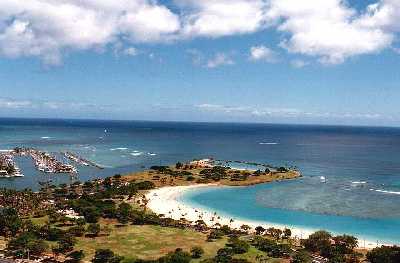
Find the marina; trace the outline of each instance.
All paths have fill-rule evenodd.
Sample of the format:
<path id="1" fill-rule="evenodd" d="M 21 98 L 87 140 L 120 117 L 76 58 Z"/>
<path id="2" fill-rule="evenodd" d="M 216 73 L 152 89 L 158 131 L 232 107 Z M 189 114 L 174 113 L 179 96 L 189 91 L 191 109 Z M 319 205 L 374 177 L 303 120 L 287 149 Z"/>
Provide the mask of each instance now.
<path id="1" fill-rule="evenodd" d="M 49 173 L 68 173 L 73 174 L 77 173 L 77 168 L 72 165 L 64 163 L 58 160 L 53 156 L 49 153 L 40 151 L 32 148 L 15 148 L 12 153 L 19 156 L 29 156 L 33 159 L 36 169 L 42 172 Z"/>
<path id="2" fill-rule="evenodd" d="M 17 157 L 29 157 L 33 160 L 34 166 L 37 170 L 43 173 L 58 173 L 69 174 L 74 177 L 78 174 L 78 169 L 66 160 L 68 160 L 78 165 L 100 169 L 105 169 L 102 166 L 94 162 L 84 158 L 73 152 L 56 152 L 52 154 L 48 152 L 42 151 L 34 148 L 24 147 L 17 147 L 10 150 L 0 150 L 0 178 L 20 177 L 24 176 L 14 159 Z"/>

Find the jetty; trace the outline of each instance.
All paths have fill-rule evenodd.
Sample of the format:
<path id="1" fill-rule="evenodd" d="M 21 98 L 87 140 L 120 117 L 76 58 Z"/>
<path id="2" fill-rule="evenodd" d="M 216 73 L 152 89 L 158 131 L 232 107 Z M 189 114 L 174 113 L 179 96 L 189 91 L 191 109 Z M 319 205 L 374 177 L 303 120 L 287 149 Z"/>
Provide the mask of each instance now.
<path id="1" fill-rule="evenodd" d="M 99 169 L 104 169 L 104 167 L 94 162 L 84 158 L 78 155 L 71 152 L 65 152 L 63 153 L 65 157 L 81 165 L 88 166 L 92 166 Z"/>
<path id="2" fill-rule="evenodd" d="M 72 165 L 63 163 L 55 158 L 55 157 L 46 152 L 44 152 L 31 148 L 15 148 L 13 152 L 17 155 L 24 156 L 29 156 L 33 159 L 35 166 L 39 171 L 47 173 L 70 173 L 72 174 L 77 173 L 77 169 Z"/>

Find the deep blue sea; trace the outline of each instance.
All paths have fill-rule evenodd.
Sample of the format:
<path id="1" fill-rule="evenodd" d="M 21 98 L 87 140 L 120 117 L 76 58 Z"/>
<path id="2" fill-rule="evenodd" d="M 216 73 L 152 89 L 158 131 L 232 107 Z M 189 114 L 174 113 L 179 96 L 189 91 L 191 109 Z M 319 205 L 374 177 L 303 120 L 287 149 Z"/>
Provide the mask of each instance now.
<path id="1" fill-rule="evenodd" d="M 169 164 L 179 161 L 210 157 L 227 160 L 242 160 L 279 165 L 296 165 L 304 177 L 297 180 L 239 188 L 232 188 L 201 190 L 189 193 L 185 198 L 192 202 L 238 217 L 284 224 L 294 226 L 316 229 L 324 228 L 337 233 L 348 233 L 379 241 L 400 243 L 400 128 L 393 128 L 252 124 L 179 123 L 174 122 L 113 121 L 8 119 L 0 119 L 0 149 L 8 149 L 18 146 L 33 147 L 50 152 L 73 151 L 108 168 L 102 170 L 79 166 L 79 180 L 84 181 L 89 179 L 140 170 L 152 165 Z M 0 186 L 19 189 L 26 188 L 38 189 L 38 182 L 50 179 L 55 183 L 70 182 L 70 176 L 62 174 L 44 174 L 35 170 L 32 162 L 28 157 L 16 158 L 25 178 L 0 179 Z M 321 182 L 320 176 L 326 177 L 326 183 Z"/>

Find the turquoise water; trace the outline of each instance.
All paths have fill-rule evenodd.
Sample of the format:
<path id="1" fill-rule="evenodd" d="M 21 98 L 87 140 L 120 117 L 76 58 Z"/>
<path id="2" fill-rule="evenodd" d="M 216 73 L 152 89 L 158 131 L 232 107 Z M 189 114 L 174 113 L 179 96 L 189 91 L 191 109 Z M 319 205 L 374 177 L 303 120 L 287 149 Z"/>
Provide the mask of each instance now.
<path id="1" fill-rule="evenodd" d="M 8 149 L 18 146 L 32 147 L 55 153 L 61 151 L 73 151 L 108 168 L 101 170 L 79 166 L 78 180 L 84 181 L 90 179 L 141 170 L 152 165 L 166 165 L 180 161 L 211 157 L 224 160 L 240 160 L 277 165 L 297 166 L 304 176 L 303 179 L 267 185 L 260 185 L 244 188 L 216 190 L 196 193 L 186 200 L 241 217 L 309 228 L 325 228 L 332 231 L 354 233 L 375 240 L 400 242 L 400 128 L 394 128 L 286 125 L 186 123 L 130 121 L 42 120 L 28 119 L 0 119 L 0 149 Z M 29 158 L 17 158 L 17 162 L 26 177 L 19 178 L 0 179 L 0 187 L 20 189 L 24 188 L 39 189 L 38 182 L 50 179 L 55 183 L 70 182 L 75 180 L 64 174 L 45 174 L 38 172 Z M 326 177 L 326 183 L 321 183 L 320 176 Z"/>
<path id="2" fill-rule="evenodd" d="M 288 227 L 293 227 L 310 230 L 315 230 L 325 229 L 330 231 L 335 234 L 351 234 L 359 237 L 359 243 L 362 247 L 364 240 L 380 244 L 399 244 L 400 240 L 400 220 L 393 218 L 362 218 L 347 216 L 342 216 L 326 214 L 312 213 L 300 210 L 293 210 L 267 207 L 256 198 L 261 194 L 265 197 L 275 198 L 269 195 L 269 191 L 278 185 L 290 185 L 294 182 L 278 182 L 280 183 L 265 184 L 246 187 L 232 187 L 226 188 L 214 187 L 191 190 L 180 197 L 183 202 L 195 207 L 203 208 L 231 218 L 246 220 L 265 222 L 282 225 Z"/>

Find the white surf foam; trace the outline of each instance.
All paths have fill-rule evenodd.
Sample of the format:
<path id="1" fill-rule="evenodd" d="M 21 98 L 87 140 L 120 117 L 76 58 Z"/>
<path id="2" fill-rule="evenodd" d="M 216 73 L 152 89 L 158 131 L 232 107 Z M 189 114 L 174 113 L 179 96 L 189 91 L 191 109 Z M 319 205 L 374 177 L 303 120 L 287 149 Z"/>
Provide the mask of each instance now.
<path id="1" fill-rule="evenodd" d="M 131 153 L 130 154 L 130 155 L 135 156 L 140 156 L 144 154 L 141 152 L 133 152 Z"/>
<path id="2" fill-rule="evenodd" d="M 41 139 L 50 139 L 52 138 L 48 136 L 45 136 L 41 137 Z"/>
<path id="3" fill-rule="evenodd" d="M 354 181 L 350 183 L 357 185 L 358 184 L 367 184 L 367 182 L 365 181 Z"/>
<path id="4" fill-rule="evenodd" d="M 379 189 L 370 189 L 370 191 L 373 191 L 381 193 L 391 194 L 400 195 L 400 192 L 394 191 L 390 191 Z"/>
<path id="5" fill-rule="evenodd" d="M 150 153 L 146 153 L 151 156 L 156 156 L 158 154 L 154 153 L 148 152 Z"/>
<path id="6" fill-rule="evenodd" d="M 280 143 L 275 142 L 261 142 L 258 144 L 263 145 L 276 145 Z"/>
<path id="7" fill-rule="evenodd" d="M 109 150 L 114 151 L 118 151 L 116 150 L 121 151 L 125 151 L 129 149 L 124 147 L 119 147 L 117 148 L 112 148 Z"/>

